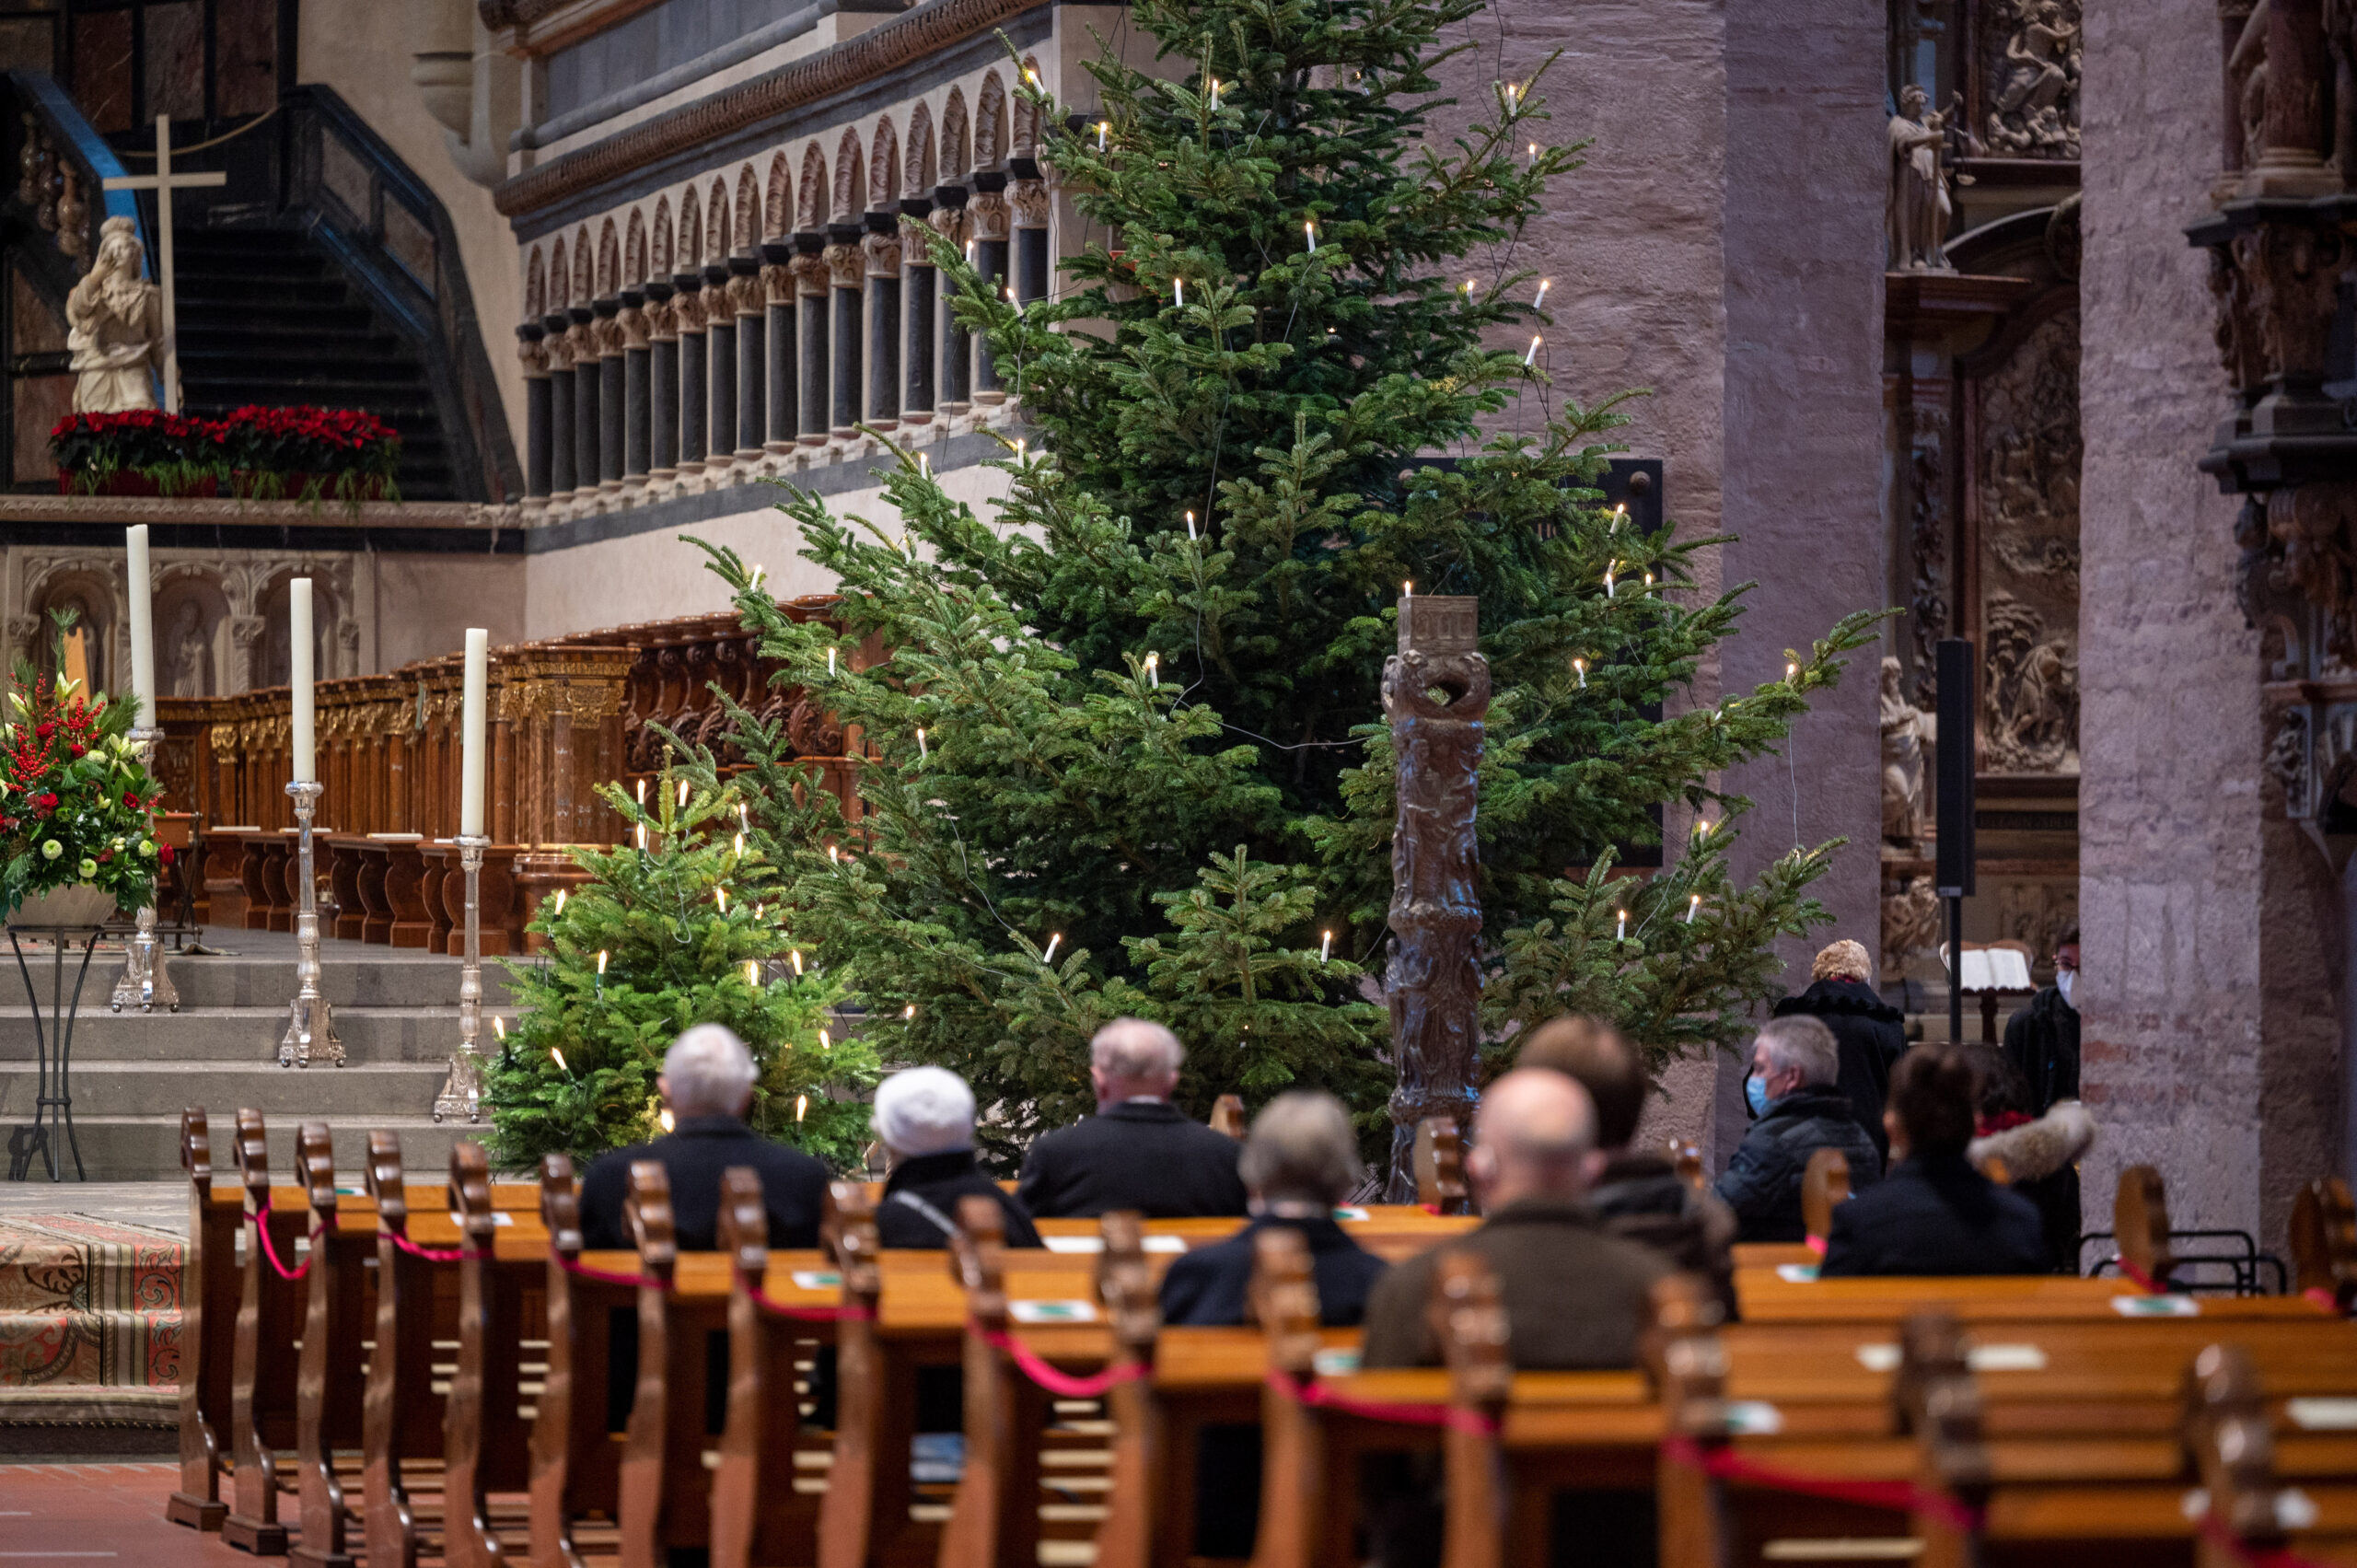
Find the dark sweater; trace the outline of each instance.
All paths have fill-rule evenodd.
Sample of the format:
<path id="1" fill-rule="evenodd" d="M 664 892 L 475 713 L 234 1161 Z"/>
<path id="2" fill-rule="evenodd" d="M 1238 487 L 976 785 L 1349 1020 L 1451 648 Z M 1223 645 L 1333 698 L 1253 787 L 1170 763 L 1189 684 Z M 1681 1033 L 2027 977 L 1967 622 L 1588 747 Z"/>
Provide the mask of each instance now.
<path id="1" fill-rule="evenodd" d="M 985 1196 L 999 1203 L 1004 1213 L 1005 1246 L 1039 1249 L 1043 1244 L 1024 1204 L 979 1169 L 973 1152 L 968 1149 L 903 1159 L 892 1169 L 876 1212 L 880 1246 L 896 1249 L 944 1249 L 957 1220 L 959 1199 L 969 1196 Z"/>
<path id="2" fill-rule="evenodd" d="M 1880 1177 L 1881 1158 L 1840 1087 L 1830 1085 L 1804 1086 L 1771 1103 L 1767 1113 L 1751 1125 L 1715 1187 L 1716 1193 L 1737 1215 L 1739 1242 L 1799 1242 L 1805 1237 L 1800 1191 L 1810 1157 L 1819 1147 L 1838 1148 L 1848 1158 L 1852 1192 L 1862 1192 Z"/>
<path id="3" fill-rule="evenodd" d="M 1307 1244 L 1322 1322 L 1329 1326 L 1353 1326 L 1363 1321 L 1367 1295 L 1387 1268 L 1385 1261 L 1362 1249 L 1330 1218 L 1298 1219 L 1262 1215 L 1229 1239 L 1192 1250 L 1173 1261 L 1161 1285 L 1160 1307 L 1166 1326 L 1235 1326 L 1248 1322 L 1249 1287 L 1253 1271 L 1255 1232 L 1280 1225 L 1299 1231 Z"/>
<path id="4" fill-rule="evenodd" d="M 1030 1213 L 1040 1217 L 1094 1217 L 1111 1211 L 1133 1210 L 1149 1218 L 1243 1215 L 1248 1197 L 1237 1167 L 1241 1145 L 1164 1102 L 1131 1101 L 1100 1109 L 1097 1115 L 1037 1139 L 1025 1157 L 1017 1191 Z"/>
<path id="5" fill-rule="evenodd" d="M 819 1225 L 828 1173 L 818 1159 L 759 1136 L 735 1116 L 711 1116 L 682 1119 L 673 1132 L 650 1143 L 608 1153 L 593 1163 L 580 1182 L 579 1203 L 585 1244 L 590 1249 L 625 1249 L 636 1247 L 623 1217 L 631 1164 L 645 1160 L 660 1161 L 668 1169 L 677 1246 L 683 1250 L 711 1250 L 715 1247 L 718 1199 L 722 1176 L 730 1167 L 750 1167 L 761 1178 L 768 1220 L 768 1246 L 781 1249 L 815 1248 L 819 1242 Z"/>
<path id="6" fill-rule="evenodd" d="M 1896 1164 L 1879 1185 L 1836 1208 L 1820 1275 L 1973 1275 L 2045 1272 L 2049 1263 L 2043 1222 L 2036 1206 L 2024 1196 L 1990 1181 L 1958 1154 L 1913 1156 Z"/>

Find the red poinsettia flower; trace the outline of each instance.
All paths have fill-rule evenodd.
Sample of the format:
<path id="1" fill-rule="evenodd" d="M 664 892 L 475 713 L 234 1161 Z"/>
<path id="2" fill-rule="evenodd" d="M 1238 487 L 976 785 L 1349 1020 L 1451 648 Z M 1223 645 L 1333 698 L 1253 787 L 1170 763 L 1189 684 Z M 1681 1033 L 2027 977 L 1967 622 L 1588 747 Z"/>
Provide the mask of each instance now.
<path id="1" fill-rule="evenodd" d="M 174 858 L 174 852 L 172 846 L 168 843 L 159 843 L 158 848 L 158 855 L 161 864 L 166 866 L 172 865 Z"/>
<path id="2" fill-rule="evenodd" d="M 122 802 L 126 808 L 138 809 L 140 806 L 140 800 L 135 791 L 124 791 L 122 797 Z"/>

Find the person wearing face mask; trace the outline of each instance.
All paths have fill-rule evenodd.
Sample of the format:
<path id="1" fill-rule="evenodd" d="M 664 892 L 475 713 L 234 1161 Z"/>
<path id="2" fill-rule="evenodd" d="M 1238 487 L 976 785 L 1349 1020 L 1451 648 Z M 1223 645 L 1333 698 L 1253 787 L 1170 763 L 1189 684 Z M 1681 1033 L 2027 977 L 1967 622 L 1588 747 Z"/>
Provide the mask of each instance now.
<path id="1" fill-rule="evenodd" d="M 1820 1019 L 1799 1014 L 1772 1018 L 1755 1038 L 1745 1089 L 1755 1120 L 1713 1189 L 1737 1217 L 1737 1242 L 1798 1242 L 1805 1237 L 1801 1190 L 1810 1158 L 1819 1148 L 1835 1148 L 1847 1158 L 1853 1194 L 1873 1185 L 1882 1176 L 1882 1159 L 1839 1084 L 1840 1051 L 1832 1033 Z"/>
<path id="2" fill-rule="evenodd" d="M 2033 1117 L 2042 1116 L 2059 1102 L 2078 1099 L 2081 1058 L 2080 1017 L 2074 1000 L 2080 953 L 2079 932 L 2074 928 L 2064 933 L 2055 948 L 2056 984 L 2036 992 L 2029 1005 L 2008 1021 L 2003 1051 L 2026 1089 L 2026 1112 Z"/>

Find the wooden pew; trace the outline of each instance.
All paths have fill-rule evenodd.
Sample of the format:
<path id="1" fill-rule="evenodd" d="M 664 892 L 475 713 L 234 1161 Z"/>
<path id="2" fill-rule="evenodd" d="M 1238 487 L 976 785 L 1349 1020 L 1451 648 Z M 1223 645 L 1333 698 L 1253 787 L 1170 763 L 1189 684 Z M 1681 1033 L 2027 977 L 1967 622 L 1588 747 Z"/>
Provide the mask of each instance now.
<path id="1" fill-rule="evenodd" d="M 2337 1175 L 2313 1179 L 2298 1193 L 2290 1225 L 2290 1249 L 2293 1254 L 2295 1289 L 2345 1315 L 2357 1306 L 2357 1208 L 2347 1182 Z"/>
<path id="2" fill-rule="evenodd" d="M 180 1156 L 190 1181 L 190 1225 L 181 1270 L 181 1373 L 179 1451 L 180 1485 L 168 1501 L 166 1516 L 171 1522 L 203 1530 L 219 1530 L 228 1510 L 220 1496 L 220 1481 L 226 1467 L 225 1441 L 230 1429 L 237 1318 L 233 1298 L 240 1283 L 235 1255 L 237 1233 L 244 1219 L 243 1190 L 215 1189 L 210 1132 L 205 1110 L 192 1107 L 182 1111 Z"/>
<path id="3" fill-rule="evenodd" d="M 726 1330 L 730 1281 L 709 1267 L 691 1273 L 677 1248 L 667 1167 L 657 1161 L 639 1161 L 631 1167 L 626 1219 L 636 1244 L 638 1350 L 635 1388 L 621 1462 L 619 1520 L 622 1568 L 664 1568 L 668 1549 L 709 1547 L 711 1521 L 709 1486 L 702 1457 L 705 1447 L 710 1335 Z M 704 1265 L 719 1260 L 704 1254 Z"/>
<path id="4" fill-rule="evenodd" d="M 1802 1194 L 1804 1225 L 1810 1250 L 1822 1258 L 1829 1240 L 1834 1210 L 1852 1197 L 1852 1175 L 1846 1156 L 1837 1149 L 1820 1148 L 1813 1152 L 1805 1169 Z"/>
<path id="5" fill-rule="evenodd" d="M 711 1568 L 795 1568 L 814 1561 L 819 1507 L 796 1484 L 795 1457 L 807 1445 L 795 1381 L 796 1353 L 807 1341 L 833 1339 L 831 1323 L 772 1314 L 761 1306 L 770 1265 L 764 1196 L 757 1171 L 740 1167 L 724 1173 L 717 1239 L 730 1264 L 728 1318 L 730 1376 L 726 1426 L 711 1489 Z M 865 1256 L 873 1274 L 873 1237 L 850 1249 Z M 831 1235 L 844 1223 L 830 1211 L 825 1228 Z M 864 1286 L 872 1299 L 873 1281 Z"/>
<path id="6" fill-rule="evenodd" d="M 530 1485 L 530 1428 L 525 1418 L 524 1342 L 534 1325 L 535 1295 L 546 1269 L 547 1237 L 535 1228 L 500 1223 L 514 1216 L 496 1209 L 484 1149 L 477 1142 L 462 1141 L 452 1147 L 448 1195 L 457 1251 L 457 1359 L 443 1411 L 443 1553 L 447 1568 L 499 1568 L 528 1537 L 528 1516 L 494 1511 L 491 1494 L 524 1493 Z M 398 1568 L 372 1559 L 368 1568 Z M 425 1227 L 431 1239 L 442 1240 L 432 1225 Z"/>
<path id="7" fill-rule="evenodd" d="M 337 1469 L 336 1454 L 361 1446 L 365 1387 L 364 1327 L 368 1321 L 366 1257 L 375 1250 L 375 1215 L 363 1212 L 340 1214 L 331 1131 L 324 1122 L 306 1122 L 297 1135 L 296 1173 L 308 1210 L 312 1240 L 304 1279 L 305 1308 L 296 1373 L 296 1467 L 300 1539 L 287 1553 L 297 1568 L 353 1568 L 354 1560 L 347 1548 L 346 1476 Z"/>
<path id="8" fill-rule="evenodd" d="M 435 1263 L 401 1248 L 410 1227 L 404 1169 L 398 1133 L 371 1132 L 366 1185 L 377 1211 L 377 1312 L 364 1400 L 363 1542 L 370 1568 L 415 1568 L 421 1548 L 420 1500 L 412 1497 L 412 1487 L 431 1493 L 439 1518 L 442 1400 L 433 1393 L 431 1375 L 435 1342 L 457 1336 L 455 1304 L 448 1314 L 437 1310 Z"/>
<path id="9" fill-rule="evenodd" d="M 1113 1347 L 1112 1366 L 1122 1375 L 1107 1392 L 1108 1406 L 1114 1428 L 1112 1473 L 1108 1515 L 1097 1534 L 1095 1568 L 1183 1568 L 1191 1542 L 1171 1527 L 1183 1510 L 1190 1516 L 1191 1493 L 1182 1504 L 1173 1485 L 1174 1456 L 1165 1405 L 1151 1388 L 1160 1325 L 1157 1291 L 1143 1249 L 1144 1229 L 1134 1214 L 1116 1213 L 1102 1217 L 1105 1249 L 1099 1275 L 1099 1297 L 1107 1312 Z M 1185 1468 L 1192 1473 L 1191 1448 Z"/>
<path id="10" fill-rule="evenodd" d="M 1433 1116 L 1420 1120 L 1414 1135 L 1413 1160 L 1419 1206 L 1437 1214 L 1462 1215 L 1471 1213 L 1469 1193 L 1463 1175 L 1461 1134 L 1453 1117 Z"/>
<path id="11" fill-rule="evenodd" d="M 1240 1142 L 1249 1131 L 1244 1098 L 1235 1094 L 1224 1094 L 1215 1100 L 1208 1123 L 1213 1129 Z"/>
<path id="12" fill-rule="evenodd" d="M 285 1189 L 289 1202 L 280 1205 L 271 1186 L 263 1117 L 259 1110 L 238 1110 L 237 1158 L 244 1184 L 248 1245 L 235 1331 L 230 1413 L 233 1504 L 221 1527 L 225 1542 L 258 1555 L 285 1555 L 289 1533 L 278 1517 L 282 1451 L 295 1446 L 296 1365 L 284 1348 L 293 1344 L 304 1307 L 301 1282 L 283 1279 L 265 1258 L 265 1241 L 282 1260 L 291 1260 L 309 1221 L 301 1190 Z"/>
<path id="13" fill-rule="evenodd" d="M 586 1523 L 593 1513 L 612 1520 L 620 1503 L 620 1447 L 607 1437 L 610 1311 L 633 1304 L 635 1287 L 575 1276 L 565 1266 L 584 1258 L 577 1189 L 571 1159 L 552 1153 L 542 1163 L 542 1219 L 547 1234 L 546 1288 L 549 1362 L 530 1439 L 528 1555 L 535 1568 L 581 1568 L 591 1556 L 610 1557 L 619 1551 L 611 1530 Z M 613 1254 L 591 1254 L 610 1262 Z"/>
<path id="14" fill-rule="evenodd" d="M 967 1318 L 963 1344 L 965 1459 L 949 1521 L 942 1536 L 938 1568 L 985 1568 L 1038 1562 L 1041 1439 L 1049 1420 L 1050 1397 L 992 1342 L 1004 1339 L 1010 1323 L 1004 1270 L 1004 1210 L 988 1197 L 962 1198 L 948 1253 L 951 1274 L 964 1292 Z"/>
<path id="15" fill-rule="evenodd" d="M 2148 1165 L 2136 1165 L 2122 1170 L 2115 1198 L 2115 1235 L 2121 1272 L 2141 1283 L 2168 1286 L 2175 1267 L 2165 1186 L 2160 1171 Z"/>

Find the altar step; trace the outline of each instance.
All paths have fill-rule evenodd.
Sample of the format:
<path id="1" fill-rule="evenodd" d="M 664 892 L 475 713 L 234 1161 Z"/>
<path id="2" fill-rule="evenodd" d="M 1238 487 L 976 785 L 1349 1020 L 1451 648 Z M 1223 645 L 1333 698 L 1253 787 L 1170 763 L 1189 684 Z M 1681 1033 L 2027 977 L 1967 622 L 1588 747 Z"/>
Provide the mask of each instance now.
<path id="1" fill-rule="evenodd" d="M 180 1366 L 183 1241 L 169 1231 L 97 1216 L 67 1213 L 0 1216 L 0 1453 L 88 1448 L 92 1438 L 112 1431 L 115 1438 L 99 1446 L 160 1447 L 173 1423 Z"/>

